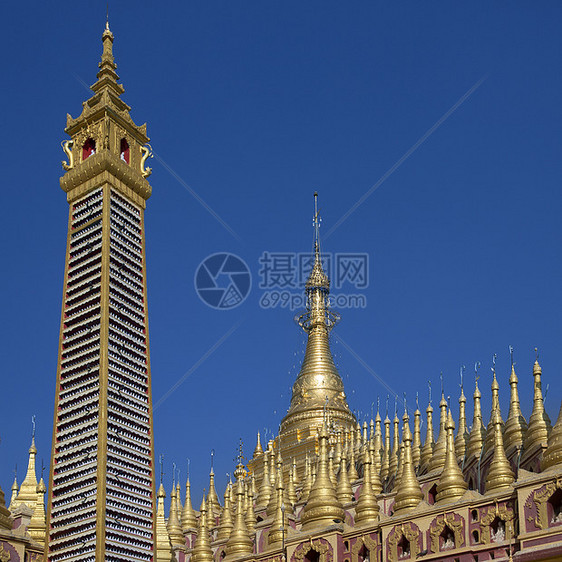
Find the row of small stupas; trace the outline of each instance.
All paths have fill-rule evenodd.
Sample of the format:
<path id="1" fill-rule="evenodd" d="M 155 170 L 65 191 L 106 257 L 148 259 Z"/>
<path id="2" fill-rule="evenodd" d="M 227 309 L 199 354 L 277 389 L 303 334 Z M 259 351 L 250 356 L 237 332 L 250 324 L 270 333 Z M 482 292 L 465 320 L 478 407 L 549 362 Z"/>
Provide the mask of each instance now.
<path id="1" fill-rule="evenodd" d="M 317 209 L 315 216 L 316 235 L 314 264 L 306 284 L 307 310 L 298 320 L 308 337 L 304 360 L 294 385 L 290 407 L 282 421 L 279 434 L 264 451 L 259 440 L 247 470 L 240 459 L 235 471 L 236 483 L 227 485 L 222 506 L 216 493 L 213 473 L 198 516 L 191 506 L 189 481 L 183 507 L 179 485 L 173 488 L 167 523 L 164 511 L 164 487 L 159 490 L 157 542 L 157 561 L 202 562 L 243 559 L 299 562 L 433 560 L 456 562 L 497 559 L 530 560 L 562 560 L 562 408 L 553 429 L 544 407 L 538 356 L 533 368 L 534 385 L 533 408 L 528 424 L 521 411 L 515 371 L 512 360 L 510 409 L 505 423 L 500 412 L 499 385 L 493 367 L 492 404 L 489 422 L 485 427 L 481 407 L 481 394 L 476 381 L 472 426 L 467 428 L 466 398 L 461 390 L 456 437 L 453 416 L 443 393 L 439 405 L 439 433 L 434 440 L 432 403 L 426 410 L 427 430 L 422 445 L 421 426 L 422 413 L 415 409 L 412 434 L 406 404 L 400 433 L 400 418 L 381 420 L 379 413 L 370 425 L 359 425 L 348 407 L 341 378 L 332 359 L 328 334 L 339 317 L 328 308 L 329 281 L 322 268 L 318 231 L 319 223 Z"/>

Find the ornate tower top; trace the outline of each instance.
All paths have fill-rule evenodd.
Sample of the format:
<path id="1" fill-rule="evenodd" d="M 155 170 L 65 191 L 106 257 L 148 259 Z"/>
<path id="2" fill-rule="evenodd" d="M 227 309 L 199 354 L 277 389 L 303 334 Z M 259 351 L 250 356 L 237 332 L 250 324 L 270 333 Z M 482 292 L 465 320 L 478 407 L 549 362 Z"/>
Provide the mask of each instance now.
<path id="1" fill-rule="evenodd" d="M 120 97 L 124 90 L 123 85 L 119 83 L 112 49 L 114 38 L 107 22 L 102 37 L 103 49 L 96 82 L 90 87 L 94 94 L 83 103 L 82 113 L 75 119 L 68 114 L 65 132 L 72 138 L 61 143 L 69 161 L 63 161 L 63 167 L 66 172 L 60 180 L 61 187 L 67 194 L 68 202 L 72 201 L 111 177 L 114 186 L 142 207 L 151 194 L 151 187 L 146 178 L 151 174 L 151 169 L 145 166 L 146 159 L 152 156 L 145 124 L 137 126 L 129 115 L 131 108 Z"/>
<path id="2" fill-rule="evenodd" d="M 308 340 L 304 359 L 292 392 L 292 397 L 289 411 L 282 421 L 280 434 L 285 448 L 300 439 L 313 436 L 323 423 L 323 411 L 326 404 L 331 421 L 335 424 L 350 429 L 354 427 L 355 421 L 347 403 L 343 382 L 334 363 L 329 344 L 329 333 L 339 319 L 338 315 L 329 309 L 329 280 L 322 266 L 319 232 L 321 222 L 318 209 L 318 196 L 315 192 L 314 197 L 315 206 L 314 219 L 314 261 L 312 269 L 305 286 L 307 301 L 307 309 L 297 320 L 299 324 L 308 335 Z"/>

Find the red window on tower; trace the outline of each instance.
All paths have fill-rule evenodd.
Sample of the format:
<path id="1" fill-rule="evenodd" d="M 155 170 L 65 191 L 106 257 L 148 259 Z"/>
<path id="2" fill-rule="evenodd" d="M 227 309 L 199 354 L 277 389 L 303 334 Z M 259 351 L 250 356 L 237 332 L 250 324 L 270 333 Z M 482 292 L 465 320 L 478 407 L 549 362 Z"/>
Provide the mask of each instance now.
<path id="1" fill-rule="evenodd" d="M 124 137 L 122 140 L 121 138 L 120 149 L 120 158 L 128 164 L 130 163 L 130 150 L 129 145 L 126 139 Z"/>
<path id="2" fill-rule="evenodd" d="M 87 159 L 91 155 L 95 154 L 96 150 L 95 146 L 95 142 L 92 138 L 88 138 L 85 142 L 82 149 L 82 159 L 83 161 Z"/>

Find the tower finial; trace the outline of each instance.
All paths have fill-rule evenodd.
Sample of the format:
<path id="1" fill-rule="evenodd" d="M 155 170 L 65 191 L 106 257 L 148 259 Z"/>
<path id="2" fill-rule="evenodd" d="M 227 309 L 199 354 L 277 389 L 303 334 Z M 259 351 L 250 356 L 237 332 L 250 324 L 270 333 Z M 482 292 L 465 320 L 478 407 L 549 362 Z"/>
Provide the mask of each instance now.
<path id="1" fill-rule="evenodd" d="M 164 456 L 162 453 L 159 457 L 160 471 L 160 484 L 164 483 L 163 482 L 163 477 L 164 473 L 163 468 L 163 462 Z"/>
<path id="2" fill-rule="evenodd" d="M 187 458 L 187 480 L 189 480 L 190 474 L 190 458 Z"/>
<path id="3" fill-rule="evenodd" d="M 539 358 L 539 352 L 537 347 L 534 348 L 536 358 L 536 362 L 538 362 Z"/>
<path id="4" fill-rule="evenodd" d="M 428 389 L 429 399 L 429 403 L 431 406 L 432 398 L 431 386 L 431 381 L 428 381 Z"/>
<path id="5" fill-rule="evenodd" d="M 466 368 L 463 364 L 460 369 L 460 383 L 461 393 L 463 392 L 464 384 L 463 385 L 464 373 Z"/>
<path id="6" fill-rule="evenodd" d="M 515 365 L 514 360 L 513 352 L 514 350 L 513 346 L 509 345 L 510 359 L 512 370 L 514 366 Z"/>
<path id="7" fill-rule="evenodd" d="M 497 354 L 494 353 L 492 359 L 492 365 L 491 370 L 493 374 L 493 375 L 495 379 L 496 373 L 496 362 Z"/>
<path id="8" fill-rule="evenodd" d="M 443 377 L 443 373 L 441 370 L 440 374 L 440 378 L 441 390 L 442 398 L 444 395 L 444 386 Z"/>
<path id="9" fill-rule="evenodd" d="M 36 431 L 36 415 L 33 415 L 32 418 L 32 440 L 34 440 Z"/>
<path id="10" fill-rule="evenodd" d="M 480 361 L 476 361 L 474 365 L 475 381 L 477 386 L 477 383 L 479 379 L 478 371 L 481 365 L 481 363 Z"/>
<path id="11" fill-rule="evenodd" d="M 214 447 L 212 450 L 211 448 L 210 456 L 211 460 L 210 465 L 211 472 L 213 472 L 214 464 L 214 458 L 215 452 Z"/>
<path id="12" fill-rule="evenodd" d="M 315 253 L 315 257 L 319 255 L 320 250 L 319 233 L 321 219 L 320 218 L 318 210 L 318 194 L 315 190 L 314 195 L 314 217 L 313 221 L 315 233 L 315 242 L 314 247 Z"/>

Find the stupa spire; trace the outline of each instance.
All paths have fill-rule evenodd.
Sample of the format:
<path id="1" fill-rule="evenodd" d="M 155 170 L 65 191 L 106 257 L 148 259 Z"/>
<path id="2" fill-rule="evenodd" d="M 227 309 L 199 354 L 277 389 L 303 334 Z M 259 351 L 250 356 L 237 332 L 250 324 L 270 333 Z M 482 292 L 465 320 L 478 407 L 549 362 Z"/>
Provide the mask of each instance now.
<path id="1" fill-rule="evenodd" d="M 468 487 L 457 461 L 457 454 L 455 450 L 454 435 L 455 425 L 449 408 L 445 426 L 446 434 L 446 457 L 443 469 L 437 485 L 437 501 L 440 502 L 457 500 L 464 494 Z"/>
<path id="2" fill-rule="evenodd" d="M 33 513 L 28 528 L 28 532 L 33 540 L 43 546 L 44 546 L 46 535 L 46 522 L 45 501 L 44 497 L 47 490 L 42 477 L 37 487 L 37 498 Z"/>
<path id="3" fill-rule="evenodd" d="M 542 470 L 545 470 L 551 467 L 562 463 L 562 402 L 561 405 L 556 423 L 552 429 L 548 438 L 548 447 L 544 453 L 541 465 Z"/>
<path id="4" fill-rule="evenodd" d="M 156 522 L 155 543 L 156 557 L 158 561 L 171 562 L 173 557 L 171 543 L 166 524 L 164 501 L 166 495 L 162 482 L 160 485 L 157 495 L 157 505 Z"/>
<path id="5" fill-rule="evenodd" d="M 513 352 L 513 347 L 510 345 L 511 368 L 511 372 L 509 381 L 510 385 L 510 404 L 508 416 L 505 423 L 504 438 L 504 447 L 507 452 L 514 448 L 520 449 L 522 446 L 525 434 L 527 430 L 527 423 L 521 411 L 520 403 L 518 393 L 518 379 L 514 369 Z"/>
<path id="6" fill-rule="evenodd" d="M 254 458 L 263 454 L 263 449 L 261 444 L 260 433 L 258 430 L 257 435 L 257 441 L 255 449 L 253 454 Z"/>
<path id="7" fill-rule="evenodd" d="M 231 493 L 230 489 L 232 484 L 229 482 L 226 487 L 224 495 L 224 506 L 221 515 L 218 529 L 217 534 L 217 539 L 220 540 L 228 539 L 232 530 L 233 526 L 231 507 L 230 497 Z"/>
<path id="8" fill-rule="evenodd" d="M 386 415 L 384 421 L 385 430 L 384 441 L 384 446 L 382 455 L 381 468 L 381 479 L 383 482 L 387 479 L 389 475 L 390 457 L 390 426 L 391 422 L 388 416 L 388 398 L 387 396 L 386 411 Z"/>
<path id="9" fill-rule="evenodd" d="M 496 492 L 508 488 L 513 482 L 515 478 L 509 462 L 506 456 L 503 441 L 501 416 L 499 406 L 492 411 L 492 417 L 494 424 L 494 451 L 492 460 L 485 484 L 485 493 Z"/>
<path id="10" fill-rule="evenodd" d="M 243 480 L 245 476 L 245 470 L 242 461 L 242 452 L 240 447 L 240 452 L 237 465 L 234 474 L 236 478 L 236 512 L 234 520 L 234 525 L 226 546 L 226 550 L 227 558 L 244 556 L 253 552 L 253 542 L 248 531 L 245 520 L 245 514 L 243 508 L 243 501 L 244 489 Z"/>
<path id="11" fill-rule="evenodd" d="M 474 410 L 472 426 L 467 445 L 467 458 L 474 456 L 480 456 L 485 436 L 485 430 L 483 425 L 481 407 L 481 393 L 478 386 L 478 371 L 480 364 L 478 361 L 475 365 L 475 390 L 473 396 Z"/>
<path id="12" fill-rule="evenodd" d="M 37 499 L 37 490 L 38 482 L 36 476 L 36 463 L 37 449 L 35 445 L 35 415 L 32 418 L 32 438 L 29 450 L 28 464 L 26 476 L 21 485 L 16 500 L 16 506 L 20 506 L 23 502 L 28 508 L 34 510 Z"/>
<path id="13" fill-rule="evenodd" d="M 363 452 L 363 484 L 361 489 L 356 507 L 355 524 L 371 523 L 377 520 L 380 510 L 375 493 L 373 489 L 371 477 L 371 460 L 373 444 L 370 440 L 368 445 Z"/>
<path id="14" fill-rule="evenodd" d="M 466 414 L 466 404 L 467 400 L 464 394 L 464 372 L 465 368 L 463 364 L 460 371 L 460 388 L 461 392 L 459 398 L 459 424 L 456 437 L 454 442 L 455 446 L 455 455 L 461 464 L 465 456 L 468 439 L 469 435 L 467 427 Z"/>
<path id="15" fill-rule="evenodd" d="M 420 473 L 426 472 L 429 466 L 429 464 L 433 455 L 434 444 L 433 427 L 433 408 L 431 402 L 431 383 L 429 380 L 428 382 L 429 402 L 426 411 L 426 415 L 427 425 L 425 442 L 421 450 L 420 463 Z"/>
<path id="16" fill-rule="evenodd" d="M 420 464 L 421 450 L 421 413 L 419 409 L 418 396 L 416 392 L 416 409 L 414 413 L 414 431 L 412 445 L 412 459 L 414 470 L 418 468 Z"/>
<path id="17" fill-rule="evenodd" d="M 347 458 L 346 451 L 345 447 L 342 451 L 340 466 L 340 470 L 338 475 L 337 490 L 337 496 L 339 501 L 343 506 L 352 501 L 353 495 L 352 489 L 349 480 L 347 468 Z"/>
<path id="18" fill-rule="evenodd" d="M 412 510 L 419 504 L 423 497 L 423 495 L 418 481 L 416 475 L 412 461 L 411 449 L 412 437 L 409 425 L 409 417 L 405 406 L 403 418 L 403 429 L 404 457 L 402 463 L 402 474 L 400 484 L 395 499 L 395 504 L 394 509 L 396 513 L 401 513 Z"/>
<path id="19" fill-rule="evenodd" d="M 189 467 L 190 463 L 188 458 L 188 465 L 185 496 L 185 500 L 181 516 L 182 531 L 186 533 L 191 530 L 196 529 L 197 525 L 196 517 L 192 505 L 190 489 Z"/>
<path id="20" fill-rule="evenodd" d="M 443 373 L 440 374 L 441 382 L 441 399 L 439 404 L 440 412 L 440 428 L 438 437 L 433 451 L 433 455 L 429 464 L 428 473 L 437 470 L 442 470 L 445 463 L 446 451 L 446 435 L 447 409 L 448 405 L 444 395 L 443 380 Z"/>
<path id="21" fill-rule="evenodd" d="M 355 420 L 348 406 L 341 377 L 335 365 L 330 348 L 329 333 L 339 319 L 339 315 L 330 310 L 328 300 L 330 283 L 322 265 L 319 231 L 321 222 L 318 207 L 318 194 L 314 193 L 314 259 L 312 269 L 305 285 L 306 299 L 306 310 L 298 319 L 298 323 L 309 336 L 301 369 L 293 386 L 290 407 L 282 421 L 280 434 L 283 441 L 292 442 L 296 440 L 297 433 L 301 432 L 309 436 L 322 425 L 325 401 L 332 421 L 336 426 L 353 427 Z"/>
<path id="22" fill-rule="evenodd" d="M 493 375 L 492 386 L 491 384 L 492 398 L 492 410 L 489 423 L 486 430 L 486 434 L 484 446 L 484 450 L 488 451 L 493 447 L 495 440 L 495 430 L 494 411 L 499 409 L 499 384 L 496 377 L 496 353 L 493 357 L 491 370 Z M 502 428 L 502 435 L 504 423 L 500 416 L 500 420 Z"/>
<path id="23" fill-rule="evenodd" d="M 535 347 L 536 359 L 533 369 L 534 383 L 534 392 L 533 409 L 529 420 L 528 429 L 524 441 L 524 447 L 527 452 L 538 446 L 546 447 L 548 442 L 548 434 L 551 428 L 551 422 L 544 408 L 544 401 L 542 393 L 542 384 L 541 382 L 542 370 L 538 361 L 538 351 Z"/>
<path id="24" fill-rule="evenodd" d="M 183 535 L 178 513 L 177 490 L 174 481 L 170 494 L 171 501 L 170 502 L 170 509 L 167 524 L 168 532 L 172 546 L 185 546 L 185 541 Z M 175 473 L 175 466 L 174 464 L 173 472 Z"/>
<path id="25" fill-rule="evenodd" d="M 200 509 L 200 516 L 199 518 L 197 535 L 192 553 L 191 560 L 193 562 L 213 562 L 213 552 L 210 545 L 209 536 L 206 524 L 207 514 L 207 504 L 204 495 L 203 497 Z M 158 562 L 161 560 L 157 558 Z"/>
<path id="26" fill-rule="evenodd" d="M 305 531 L 316 526 L 327 526 L 333 524 L 334 520 L 340 521 L 344 521 L 344 512 L 342 506 L 337 497 L 335 488 L 329 476 L 328 469 L 328 434 L 326 424 L 326 417 L 320 431 L 319 438 L 319 448 L 318 471 L 301 518 L 302 527 Z"/>
<path id="27" fill-rule="evenodd" d="M 396 477 L 398 465 L 399 452 L 400 448 L 399 419 L 397 413 L 397 402 L 395 398 L 395 413 L 393 421 L 393 444 L 392 449 L 390 454 L 389 469 L 389 479 Z"/>

